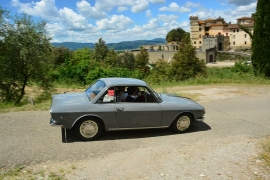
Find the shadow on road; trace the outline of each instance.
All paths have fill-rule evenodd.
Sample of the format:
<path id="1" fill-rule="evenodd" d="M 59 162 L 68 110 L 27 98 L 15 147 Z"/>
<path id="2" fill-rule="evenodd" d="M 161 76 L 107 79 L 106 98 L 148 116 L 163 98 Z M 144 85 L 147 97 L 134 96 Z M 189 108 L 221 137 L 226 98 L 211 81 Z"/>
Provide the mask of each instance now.
<path id="1" fill-rule="evenodd" d="M 175 133 L 169 128 L 165 128 L 167 129 L 154 129 L 134 130 L 117 131 L 107 132 L 103 132 L 103 133 L 100 138 L 95 141 L 98 141 L 112 140 L 129 139 L 133 139 L 144 138 L 155 137 L 166 136 L 175 135 Z M 66 130 L 66 132 L 62 128 L 62 141 L 63 143 L 67 143 L 80 142 L 81 140 L 76 137 L 72 130 Z M 193 133 L 197 132 L 210 130 L 211 128 L 210 126 L 203 122 L 196 122 L 188 133 Z M 66 137 L 65 134 L 65 132 L 66 133 Z"/>

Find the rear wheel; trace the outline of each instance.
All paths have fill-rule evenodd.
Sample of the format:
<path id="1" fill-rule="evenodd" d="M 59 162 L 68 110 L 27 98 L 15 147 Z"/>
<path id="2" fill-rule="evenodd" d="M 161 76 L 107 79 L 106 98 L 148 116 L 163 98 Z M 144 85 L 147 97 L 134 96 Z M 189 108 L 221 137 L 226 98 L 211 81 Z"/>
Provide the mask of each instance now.
<path id="1" fill-rule="evenodd" d="M 78 122 L 77 123 L 74 128 L 75 132 L 75 133 L 81 140 L 88 141 L 94 140 L 98 138 L 101 134 L 102 130 L 102 126 L 100 120 L 94 117 L 87 117 L 82 119 Z"/>
<path id="2" fill-rule="evenodd" d="M 185 113 L 180 115 L 179 115 L 173 123 L 172 125 L 172 129 L 177 133 L 181 133 L 186 132 L 191 128 L 193 122 L 193 118 L 191 114 Z"/>

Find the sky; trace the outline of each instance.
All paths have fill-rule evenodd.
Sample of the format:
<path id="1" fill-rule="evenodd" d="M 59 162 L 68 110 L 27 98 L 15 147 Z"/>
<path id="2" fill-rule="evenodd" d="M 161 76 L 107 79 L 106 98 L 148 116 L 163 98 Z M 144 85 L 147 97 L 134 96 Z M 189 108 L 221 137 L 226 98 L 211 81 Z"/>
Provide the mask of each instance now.
<path id="1" fill-rule="evenodd" d="M 18 14 L 25 13 L 32 16 L 33 19 L 38 21 L 42 19 L 47 22 L 46 28 L 48 35 L 52 38 L 51 42 L 73 42 L 96 43 L 100 37 L 107 43 L 115 43 L 123 41 L 144 40 L 151 40 L 157 38 L 165 38 L 169 31 L 180 27 L 187 32 L 190 32 L 189 21 L 189 16 L 197 16 L 202 20 L 209 18 L 215 18 L 222 17 L 227 22 L 236 23 L 236 19 L 245 16 L 250 17 L 256 10 L 257 0 L 167 0 L 1 0 L 0 5 L 3 9 L 7 9 L 13 14 Z"/>

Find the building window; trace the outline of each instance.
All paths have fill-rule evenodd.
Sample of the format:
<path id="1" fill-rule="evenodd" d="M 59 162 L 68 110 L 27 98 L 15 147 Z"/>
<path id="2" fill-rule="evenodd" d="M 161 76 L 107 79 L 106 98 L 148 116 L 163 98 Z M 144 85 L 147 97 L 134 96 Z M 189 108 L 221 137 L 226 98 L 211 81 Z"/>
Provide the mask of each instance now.
<path id="1" fill-rule="evenodd" d="M 235 39 L 235 35 L 233 35 L 233 39 Z"/>
<path id="2" fill-rule="evenodd" d="M 237 29 L 237 32 L 239 32 L 239 29 Z"/>
<path id="3" fill-rule="evenodd" d="M 235 32 L 235 30 L 232 31 Z"/>
<path id="4" fill-rule="evenodd" d="M 194 44 L 196 44 L 196 41 L 194 41 Z"/>
<path id="5" fill-rule="evenodd" d="M 233 45 L 235 45 L 235 41 L 234 40 Z"/>
<path id="6" fill-rule="evenodd" d="M 199 38 L 201 38 L 201 34 L 199 34 Z"/>
<path id="7" fill-rule="evenodd" d="M 199 44 L 201 44 L 201 41 L 199 41 Z"/>
<path id="8" fill-rule="evenodd" d="M 247 44 L 246 40 L 245 43 L 246 44 Z"/>
<path id="9" fill-rule="evenodd" d="M 199 31 L 201 31 L 201 28 L 199 28 Z"/>
<path id="10" fill-rule="evenodd" d="M 226 36 L 228 36 L 228 33 L 226 33 Z"/>
<path id="11" fill-rule="evenodd" d="M 247 34 L 245 34 L 244 36 L 246 39 L 247 35 Z"/>

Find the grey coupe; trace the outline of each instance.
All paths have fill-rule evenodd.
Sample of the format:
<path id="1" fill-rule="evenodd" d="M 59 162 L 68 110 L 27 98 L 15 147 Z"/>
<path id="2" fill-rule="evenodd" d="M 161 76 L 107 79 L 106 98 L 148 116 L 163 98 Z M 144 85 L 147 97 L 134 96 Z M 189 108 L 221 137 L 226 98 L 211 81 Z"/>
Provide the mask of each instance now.
<path id="1" fill-rule="evenodd" d="M 188 131 L 196 121 L 204 121 L 205 108 L 191 99 L 168 94 L 158 94 L 143 81 L 138 79 L 130 78 L 102 78 L 98 80 L 83 92 L 58 94 L 52 96 L 52 102 L 50 110 L 51 115 L 50 124 L 53 126 L 60 126 L 64 129 L 72 129 L 81 140 L 87 141 L 97 139 L 103 131 L 131 130 L 136 129 L 165 128 L 171 127 L 176 133 L 180 133 Z"/>

